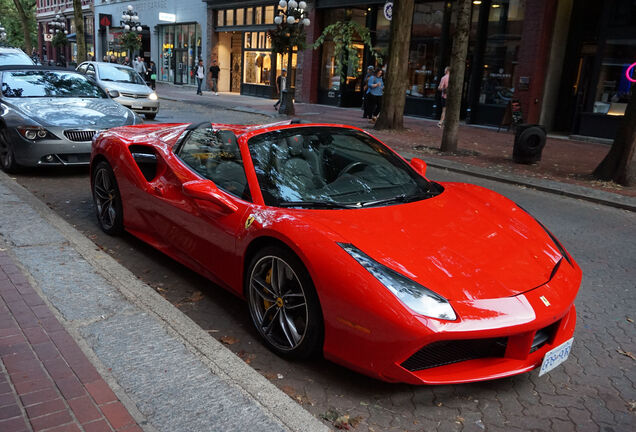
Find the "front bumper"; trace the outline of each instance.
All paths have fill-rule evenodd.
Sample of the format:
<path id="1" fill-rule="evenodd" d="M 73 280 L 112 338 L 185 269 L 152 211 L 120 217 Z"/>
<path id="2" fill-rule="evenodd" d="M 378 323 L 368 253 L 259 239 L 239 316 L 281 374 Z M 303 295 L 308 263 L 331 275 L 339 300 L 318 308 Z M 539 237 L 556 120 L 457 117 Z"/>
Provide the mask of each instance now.
<path id="1" fill-rule="evenodd" d="M 137 113 L 142 114 L 155 114 L 158 112 L 160 104 L 159 100 L 154 101 L 147 98 L 136 98 L 121 96 L 114 100 L 126 107 Z"/>
<path id="2" fill-rule="evenodd" d="M 576 323 L 576 310 L 573 304 L 581 281 L 581 272 L 578 266 L 564 264 L 551 281 L 542 286 L 513 297 L 456 301 L 450 301 L 458 317 L 455 321 L 438 320 L 414 314 L 385 295 L 386 288 L 366 276 L 357 281 L 366 295 L 354 292 L 349 298 L 350 287 L 341 286 L 333 279 L 328 282 L 337 288 L 337 296 L 321 297 L 325 319 L 325 333 L 324 354 L 326 358 L 362 373 L 384 381 L 417 384 L 448 384 L 481 381 L 511 376 L 529 371 L 541 365 L 544 354 L 572 337 Z M 383 297 L 376 297 L 367 293 L 380 293 Z M 322 287 L 325 282 L 319 281 L 317 285 Z M 351 308 L 350 304 L 356 304 L 359 308 Z"/>
<path id="3" fill-rule="evenodd" d="M 88 166 L 90 159 L 91 145 L 91 141 L 71 141 L 67 139 L 47 139 L 34 141 L 28 140 L 21 136 L 15 129 L 11 129 L 9 135 L 11 141 L 15 159 L 20 166 L 30 167 L 43 166 Z"/>

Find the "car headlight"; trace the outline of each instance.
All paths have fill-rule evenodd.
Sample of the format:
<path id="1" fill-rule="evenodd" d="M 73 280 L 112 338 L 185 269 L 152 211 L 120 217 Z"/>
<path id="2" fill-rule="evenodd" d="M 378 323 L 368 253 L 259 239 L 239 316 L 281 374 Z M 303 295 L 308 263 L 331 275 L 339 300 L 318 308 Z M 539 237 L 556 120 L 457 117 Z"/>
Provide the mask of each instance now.
<path id="1" fill-rule="evenodd" d="M 16 129 L 23 137 L 30 140 L 51 139 L 58 139 L 54 135 L 47 130 L 41 127 L 37 126 L 20 126 Z"/>
<path id="2" fill-rule="evenodd" d="M 148 97 L 149 99 L 154 101 L 159 99 L 158 98 L 158 97 L 156 93 L 154 92 L 148 95 Z"/>
<path id="3" fill-rule="evenodd" d="M 438 294 L 395 271 L 379 263 L 351 244 L 337 243 L 343 249 L 368 271 L 390 291 L 404 304 L 414 312 L 429 317 L 446 320 L 455 320 L 457 317 L 452 307 L 446 299 Z"/>

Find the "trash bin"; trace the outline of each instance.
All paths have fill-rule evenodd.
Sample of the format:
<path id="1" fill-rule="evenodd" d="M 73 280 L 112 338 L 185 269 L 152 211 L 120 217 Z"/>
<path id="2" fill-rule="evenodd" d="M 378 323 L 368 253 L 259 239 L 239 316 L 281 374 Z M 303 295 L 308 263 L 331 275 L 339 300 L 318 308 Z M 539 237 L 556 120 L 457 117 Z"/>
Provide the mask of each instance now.
<path id="1" fill-rule="evenodd" d="M 535 163 L 541 160 L 542 151 L 546 142 L 546 132 L 543 126 L 535 124 L 522 124 L 517 126 L 512 158 L 514 162 L 522 164 L 530 164 Z"/>

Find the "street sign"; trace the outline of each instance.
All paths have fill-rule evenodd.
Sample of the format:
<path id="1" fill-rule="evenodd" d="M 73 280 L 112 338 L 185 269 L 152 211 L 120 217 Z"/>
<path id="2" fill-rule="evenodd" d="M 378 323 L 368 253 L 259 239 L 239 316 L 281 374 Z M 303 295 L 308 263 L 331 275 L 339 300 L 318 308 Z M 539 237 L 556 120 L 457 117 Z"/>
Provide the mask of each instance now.
<path id="1" fill-rule="evenodd" d="M 393 2 L 386 2 L 384 5 L 383 9 L 384 17 L 389 21 L 393 20 L 392 19 L 392 15 L 393 11 L 392 12 L 393 6 Z"/>

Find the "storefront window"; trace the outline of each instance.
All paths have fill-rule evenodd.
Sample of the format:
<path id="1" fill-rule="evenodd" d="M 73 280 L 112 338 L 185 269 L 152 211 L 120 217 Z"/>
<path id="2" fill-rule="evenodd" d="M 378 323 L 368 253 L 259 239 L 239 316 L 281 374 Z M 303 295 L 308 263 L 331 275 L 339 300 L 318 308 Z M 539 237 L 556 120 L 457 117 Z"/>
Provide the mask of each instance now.
<path id="1" fill-rule="evenodd" d="M 274 6 L 266 6 L 265 9 L 265 24 L 273 24 L 274 22 Z"/>
<path id="2" fill-rule="evenodd" d="M 245 51 L 244 66 L 244 83 L 255 84 L 270 85 L 271 83 L 272 53 L 268 51 Z"/>
<path id="3" fill-rule="evenodd" d="M 221 27 L 225 25 L 224 16 L 224 12 L 223 10 L 219 10 L 218 12 L 217 10 L 217 22 L 216 26 L 219 27 Z"/>
<path id="4" fill-rule="evenodd" d="M 608 40 L 605 46 L 598 83 L 596 89 L 593 112 L 598 113 L 612 115 L 624 115 L 628 102 L 629 104 L 631 86 L 635 84 L 628 79 L 627 73 L 628 69 L 636 60 L 636 39 L 630 40 Z M 636 67 L 630 70 L 632 79 L 636 81 Z"/>
<path id="5" fill-rule="evenodd" d="M 158 80 L 172 82 L 178 84 L 188 84 L 192 85 L 196 84 L 196 78 L 192 72 L 193 67 L 198 64 L 198 59 L 202 57 L 202 33 L 201 26 L 197 23 L 189 24 L 163 25 L 159 27 L 159 33 L 158 37 L 160 50 L 157 66 Z"/>
<path id="6" fill-rule="evenodd" d="M 413 18 L 413 26 L 408 68 L 408 74 L 409 84 L 407 90 L 407 95 L 418 97 L 434 98 L 437 90 L 437 77 L 439 72 L 444 66 L 438 64 L 439 53 L 442 28 L 444 1 L 429 3 L 417 4 Z"/>
<path id="7" fill-rule="evenodd" d="M 230 26 L 234 25 L 234 10 L 230 9 L 225 11 L 225 24 L 226 26 Z"/>
<path id="8" fill-rule="evenodd" d="M 255 16 L 254 23 L 255 25 L 259 25 L 263 23 L 262 22 L 263 10 L 261 6 L 255 8 Z"/>
<path id="9" fill-rule="evenodd" d="M 246 9 L 245 24 L 246 25 L 253 25 L 253 13 L 254 9 L 250 7 Z"/>
<path id="10" fill-rule="evenodd" d="M 237 9 L 236 12 L 236 16 L 235 25 L 240 26 L 244 25 L 244 9 Z"/>
<path id="11" fill-rule="evenodd" d="M 489 13 L 488 34 L 483 64 L 484 71 L 481 86 L 479 102 L 483 104 L 494 104 L 503 105 L 509 102 L 514 92 L 513 80 L 521 38 L 525 8 L 523 0 L 505 0 L 493 2 Z"/>

